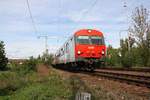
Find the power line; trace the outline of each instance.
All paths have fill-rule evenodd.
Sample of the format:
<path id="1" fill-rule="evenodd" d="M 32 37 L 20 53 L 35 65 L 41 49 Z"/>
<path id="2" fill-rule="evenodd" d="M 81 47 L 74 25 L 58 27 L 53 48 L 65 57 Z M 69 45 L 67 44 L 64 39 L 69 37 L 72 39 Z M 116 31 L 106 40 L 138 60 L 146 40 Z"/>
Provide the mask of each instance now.
<path id="1" fill-rule="evenodd" d="M 99 0 L 95 0 L 89 8 L 87 8 L 87 10 L 85 12 L 81 13 L 81 16 L 78 21 L 82 20 L 85 16 L 86 18 L 86 16 L 90 11 L 91 10 L 94 8 L 98 1 Z M 76 29 L 78 26 L 78 25 L 72 28 Z"/>
<path id="2" fill-rule="evenodd" d="M 95 5 L 97 4 L 98 0 L 95 0 L 91 6 L 88 8 L 90 9 L 88 9 L 84 12 L 79 20 L 80 21 L 82 19 L 84 19 L 82 18 L 88 14 L 90 10 L 92 10 Z"/>
<path id="3" fill-rule="evenodd" d="M 30 18 L 32 22 L 33 28 L 36 34 L 37 33 L 38 33 L 35 22 L 34 23 L 34 18 L 33 18 L 30 6 L 29 1 L 30 0 L 26 0 L 27 4 L 27 6 L 30 16 Z"/>

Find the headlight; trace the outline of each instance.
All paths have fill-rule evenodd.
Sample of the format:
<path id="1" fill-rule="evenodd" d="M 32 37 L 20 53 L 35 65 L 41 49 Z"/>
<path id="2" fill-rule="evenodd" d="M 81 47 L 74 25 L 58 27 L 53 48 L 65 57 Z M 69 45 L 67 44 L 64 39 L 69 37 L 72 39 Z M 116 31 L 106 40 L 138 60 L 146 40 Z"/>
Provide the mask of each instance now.
<path id="1" fill-rule="evenodd" d="M 106 54 L 104 53 L 106 52 L 102 51 L 102 55 Z"/>
<path id="2" fill-rule="evenodd" d="M 77 54 L 81 54 L 81 51 L 78 51 Z"/>
<path id="3" fill-rule="evenodd" d="M 88 30 L 89 34 L 91 31 L 92 30 Z"/>

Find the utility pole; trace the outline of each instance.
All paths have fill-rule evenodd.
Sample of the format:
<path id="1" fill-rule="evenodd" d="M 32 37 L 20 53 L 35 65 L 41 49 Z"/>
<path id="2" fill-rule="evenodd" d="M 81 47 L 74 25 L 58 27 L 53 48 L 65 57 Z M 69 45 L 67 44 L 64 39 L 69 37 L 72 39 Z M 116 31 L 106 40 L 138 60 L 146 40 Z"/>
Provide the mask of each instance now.
<path id="1" fill-rule="evenodd" d="M 129 32 L 128 33 L 128 48 L 130 54 L 130 48 L 131 36 Z"/>
<path id="2" fill-rule="evenodd" d="M 51 39 L 58 39 L 58 37 L 54 36 L 42 35 L 37 37 L 39 38 L 37 39 L 44 38 L 45 40 L 45 55 L 46 55 L 45 60 L 46 62 L 48 55 L 48 41 L 49 37 Z"/>
<path id="3" fill-rule="evenodd" d="M 127 20 L 126 24 L 128 25 L 128 15 L 127 10 L 128 12 L 127 6 L 128 8 L 126 0 L 124 0 L 123 4 L 124 2 L 123 7 L 124 7 L 126 12 L 125 11 L 126 15 L 126 19 L 127 17 L 126 22 Z M 128 50 L 130 54 L 130 43 L 131 37 L 129 31 L 128 34 Z M 126 31 L 128 31 L 127 29 Z"/>
<path id="4" fill-rule="evenodd" d="M 120 30 L 119 33 L 120 44 L 121 46 L 121 39 L 122 37 L 121 36 L 122 32 L 127 32 L 129 30 Z M 120 58 L 122 56 L 120 51 L 119 54 Z"/>
<path id="5" fill-rule="evenodd" d="M 129 30 L 120 30 L 119 33 L 119 37 L 121 41 L 121 36 L 122 32 L 127 32 Z"/>

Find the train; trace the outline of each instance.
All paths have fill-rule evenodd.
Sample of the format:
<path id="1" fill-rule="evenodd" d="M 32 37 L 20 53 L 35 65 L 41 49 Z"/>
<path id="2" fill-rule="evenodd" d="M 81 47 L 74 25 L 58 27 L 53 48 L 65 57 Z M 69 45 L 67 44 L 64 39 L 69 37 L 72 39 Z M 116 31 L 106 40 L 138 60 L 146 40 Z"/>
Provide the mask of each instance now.
<path id="1" fill-rule="evenodd" d="M 57 66 L 62 67 L 67 69 L 82 70 L 94 71 L 97 67 L 105 63 L 106 53 L 106 47 L 104 39 L 104 36 L 102 32 L 98 30 L 94 29 L 83 29 L 76 31 L 57 51 L 56 51 L 54 59 L 54 65 Z"/>

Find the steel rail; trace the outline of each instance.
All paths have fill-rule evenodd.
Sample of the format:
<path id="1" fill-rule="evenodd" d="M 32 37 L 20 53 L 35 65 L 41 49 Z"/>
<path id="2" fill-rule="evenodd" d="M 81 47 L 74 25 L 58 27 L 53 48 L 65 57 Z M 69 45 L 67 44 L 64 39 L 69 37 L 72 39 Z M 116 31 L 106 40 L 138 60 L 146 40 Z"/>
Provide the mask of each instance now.
<path id="1" fill-rule="evenodd" d="M 113 74 L 115 73 L 110 73 L 106 72 L 105 74 L 105 72 L 101 72 L 95 71 L 96 72 L 92 73 L 92 75 L 100 77 L 109 78 L 109 79 L 118 80 L 122 82 L 125 82 L 129 84 L 134 84 L 135 85 L 142 86 L 150 88 L 150 80 L 149 76 L 148 79 L 144 79 L 143 81 L 142 76 L 140 76 L 140 79 L 135 77 L 137 76 L 135 75 L 121 74 L 116 74 L 118 73 Z M 137 77 L 139 77 L 138 75 Z"/>
<path id="2" fill-rule="evenodd" d="M 119 72 L 115 71 L 117 72 L 107 71 L 102 70 L 104 71 L 102 71 L 100 70 L 95 72 L 99 73 L 110 74 L 118 76 L 119 75 L 120 76 L 129 77 L 136 78 L 144 80 L 149 80 L 150 82 L 150 75 L 144 75 L 136 74 L 138 75 L 134 74 L 131 74 L 131 72 L 129 73 L 122 72 L 124 73 Z"/>
<path id="3" fill-rule="evenodd" d="M 104 68 L 98 68 L 100 69 L 107 70 L 120 71 L 129 71 L 142 72 L 149 72 L 150 74 L 150 68 L 114 68 L 106 67 Z"/>

